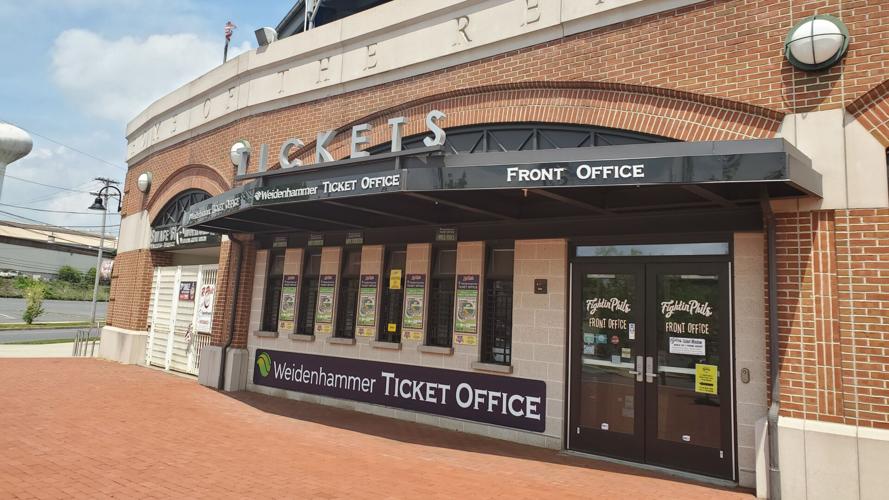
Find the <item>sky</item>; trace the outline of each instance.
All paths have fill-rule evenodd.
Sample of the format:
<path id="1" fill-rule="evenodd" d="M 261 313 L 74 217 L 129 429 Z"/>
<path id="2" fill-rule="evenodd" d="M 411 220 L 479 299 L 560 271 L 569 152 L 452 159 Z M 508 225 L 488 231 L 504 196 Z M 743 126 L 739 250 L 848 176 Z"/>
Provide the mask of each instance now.
<path id="1" fill-rule="evenodd" d="M 34 221 L 99 232 L 100 212 L 85 210 L 95 198 L 88 193 L 101 185 L 92 179 L 105 176 L 123 182 L 125 175 L 126 123 L 155 100 L 222 63 L 224 41 L 223 26 L 229 19 L 237 25 L 228 57 L 256 47 L 253 31 L 262 26 L 276 26 L 293 5 L 295 0 L 0 0 L 0 48 L 0 121 L 11 123 L 29 132 L 35 142 L 31 154 L 8 167 L 0 199 L 0 219 L 22 222 Z M 116 235 L 120 219 L 115 210 L 108 211 L 108 232 Z"/>

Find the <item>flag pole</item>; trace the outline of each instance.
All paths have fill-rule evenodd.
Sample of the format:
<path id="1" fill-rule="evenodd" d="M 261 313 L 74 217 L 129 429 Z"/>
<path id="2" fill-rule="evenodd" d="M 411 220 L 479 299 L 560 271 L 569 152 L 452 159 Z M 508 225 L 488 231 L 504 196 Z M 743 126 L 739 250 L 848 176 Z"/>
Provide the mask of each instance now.
<path id="1" fill-rule="evenodd" d="M 230 42 L 233 30 L 237 28 L 235 24 L 229 21 L 224 25 L 225 42 L 223 58 L 223 65 L 227 60 L 227 56 Z"/>

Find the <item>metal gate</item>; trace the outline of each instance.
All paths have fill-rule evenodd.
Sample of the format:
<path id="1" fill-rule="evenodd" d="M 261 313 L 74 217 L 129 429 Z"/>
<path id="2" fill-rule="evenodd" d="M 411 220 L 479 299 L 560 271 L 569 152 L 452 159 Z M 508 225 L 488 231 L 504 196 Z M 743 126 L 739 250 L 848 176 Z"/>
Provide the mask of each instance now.
<path id="1" fill-rule="evenodd" d="M 146 364 L 168 370 L 173 370 L 194 375 L 198 374 L 202 348 L 209 343 L 216 281 L 218 269 L 218 265 L 202 265 L 200 266 L 176 266 L 155 268 L 152 286 L 149 310 L 149 333 L 146 349 Z"/>

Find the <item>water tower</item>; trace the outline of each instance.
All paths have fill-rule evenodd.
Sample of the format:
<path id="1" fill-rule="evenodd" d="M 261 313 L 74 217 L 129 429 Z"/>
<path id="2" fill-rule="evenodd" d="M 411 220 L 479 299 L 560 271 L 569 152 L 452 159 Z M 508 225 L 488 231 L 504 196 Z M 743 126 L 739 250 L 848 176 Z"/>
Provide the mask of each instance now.
<path id="1" fill-rule="evenodd" d="M 32 149 L 33 143 L 31 138 L 28 133 L 19 128 L 7 123 L 0 123 L 0 194 L 2 194 L 2 188 L 5 175 L 6 167 L 10 164 L 26 156 Z"/>

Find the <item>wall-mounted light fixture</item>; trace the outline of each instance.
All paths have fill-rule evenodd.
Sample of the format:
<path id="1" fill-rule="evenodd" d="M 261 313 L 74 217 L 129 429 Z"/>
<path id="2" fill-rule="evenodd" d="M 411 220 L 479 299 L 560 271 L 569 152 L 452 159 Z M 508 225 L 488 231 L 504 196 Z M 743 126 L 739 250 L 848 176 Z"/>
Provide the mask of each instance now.
<path id="1" fill-rule="evenodd" d="M 141 193 L 146 193 L 150 190 L 153 176 L 151 172 L 143 172 L 137 179 L 137 187 Z"/>
<path id="2" fill-rule="evenodd" d="M 806 71 L 815 71 L 828 68 L 839 62 L 846 53 L 849 45 L 849 32 L 843 22 L 833 16 L 820 14 L 805 18 L 796 25 L 790 32 L 785 42 L 785 56 L 794 67 Z"/>

